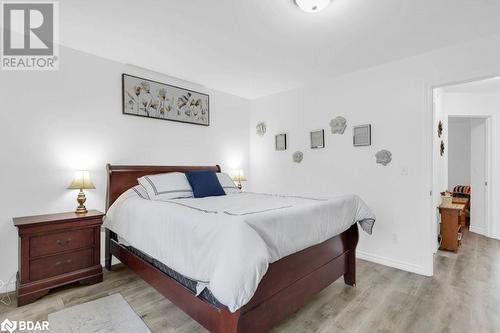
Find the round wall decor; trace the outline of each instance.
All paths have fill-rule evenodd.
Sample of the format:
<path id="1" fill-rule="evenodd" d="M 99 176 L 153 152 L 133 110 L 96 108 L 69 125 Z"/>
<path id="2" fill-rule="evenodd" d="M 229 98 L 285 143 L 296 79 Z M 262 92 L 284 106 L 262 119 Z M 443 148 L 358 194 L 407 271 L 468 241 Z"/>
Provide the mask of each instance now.
<path id="1" fill-rule="evenodd" d="M 375 154 L 376 159 L 376 163 L 381 164 L 384 166 L 387 166 L 392 160 L 392 153 L 389 151 L 384 149 L 380 151 Z"/>
<path id="2" fill-rule="evenodd" d="M 338 116 L 330 121 L 331 131 L 334 134 L 343 134 L 347 126 L 347 121 L 344 117 L 340 116 Z"/>
<path id="3" fill-rule="evenodd" d="M 259 122 L 256 126 L 256 132 L 259 136 L 263 136 L 266 132 L 267 128 L 266 124 L 263 122 Z"/>
<path id="4" fill-rule="evenodd" d="M 293 155 L 293 161 L 297 163 L 301 163 L 303 159 L 303 153 L 300 151 L 296 151 Z"/>

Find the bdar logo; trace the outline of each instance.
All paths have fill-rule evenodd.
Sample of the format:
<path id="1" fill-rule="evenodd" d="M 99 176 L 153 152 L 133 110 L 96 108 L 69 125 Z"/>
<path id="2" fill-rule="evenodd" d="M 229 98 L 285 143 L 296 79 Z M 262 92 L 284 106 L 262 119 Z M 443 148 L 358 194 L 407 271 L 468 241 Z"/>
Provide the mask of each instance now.
<path id="1" fill-rule="evenodd" d="M 7 332 L 12 333 L 16 330 L 17 326 L 17 322 L 13 322 L 8 319 L 5 319 L 0 325 L 0 330 L 3 331 L 9 331 Z"/>

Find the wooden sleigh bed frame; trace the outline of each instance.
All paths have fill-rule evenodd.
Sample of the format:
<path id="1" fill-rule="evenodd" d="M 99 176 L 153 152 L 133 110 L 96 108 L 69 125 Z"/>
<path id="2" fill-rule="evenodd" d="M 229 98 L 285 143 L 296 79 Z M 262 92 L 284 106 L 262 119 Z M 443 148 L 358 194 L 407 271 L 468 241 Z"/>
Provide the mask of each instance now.
<path id="1" fill-rule="evenodd" d="M 285 318 L 296 311 L 316 294 L 328 286 L 342 276 L 346 284 L 355 286 L 356 276 L 355 252 L 359 237 L 357 223 L 343 233 L 324 242 L 288 256 L 270 264 L 252 299 L 235 313 L 231 313 L 226 307 L 219 308 L 196 296 L 192 291 L 135 254 L 118 242 L 118 236 L 106 228 L 105 259 L 106 269 L 111 270 L 111 260 L 113 255 L 178 307 L 211 332 L 218 333 L 266 332 Z M 145 175 L 173 172 L 184 172 L 196 170 L 209 170 L 220 172 L 220 166 L 116 166 L 107 164 L 108 180 L 106 210 L 125 191 L 138 184 L 137 179 Z"/>

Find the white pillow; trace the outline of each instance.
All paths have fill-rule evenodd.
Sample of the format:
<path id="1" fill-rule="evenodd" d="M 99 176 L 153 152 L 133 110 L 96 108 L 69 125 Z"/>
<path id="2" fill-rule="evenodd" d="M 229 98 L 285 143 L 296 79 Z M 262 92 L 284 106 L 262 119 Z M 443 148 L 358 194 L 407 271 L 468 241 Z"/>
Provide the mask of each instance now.
<path id="1" fill-rule="evenodd" d="M 223 188 L 226 194 L 228 194 L 241 193 L 242 191 L 236 186 L 234 182 L 231 178 L 227 173 L 216 173 L 218 178 L 219 182 Z"/>
<path id="2" fill-rule="evenodd" d="M 150 199 L 148 194 L 145 188 L 141 185 L 137 185 L 132 188 L 132 189 L 140 198 L 148 200 Z"/>
<path id="3" fill-rule="evenodd" d="M 192 189 L 184 173 L 176 172 L 170 173 L 144 176 L 138 179 L 139 184 L 145 188 L 150 199 L 159 201 L 180 198 L 189 198 L 193 197 Z"/>

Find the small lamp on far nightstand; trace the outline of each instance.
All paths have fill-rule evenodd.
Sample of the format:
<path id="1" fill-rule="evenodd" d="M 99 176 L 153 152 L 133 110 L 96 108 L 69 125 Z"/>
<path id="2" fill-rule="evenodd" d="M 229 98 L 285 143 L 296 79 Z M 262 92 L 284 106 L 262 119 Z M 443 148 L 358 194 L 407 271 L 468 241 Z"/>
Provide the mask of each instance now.
<path id="1" fill-rule="evenodd" d="M 242 169 L 238 169 L 236 170 L 235 170 L 232 176 L 232 180 L 238 183 L 237 184 L 237 185 L 240 190 L 242 189 L 242 185 L 241 182 L 243 181 L 247 181 L 247 179 Z"/>
<path id="2" fill-rule="evenodd" d="M 84 214 L 88 212 L 84 204 L 86 202 L 86 198 L 83 189 L 95 189 L 94 185 L 90 178 L 90 175 L 88 171 L 78 171 L 68 189 L 79 189 L 80 191 L 77 198 L 78 206 L 75 212 L 77 214 Z"/>

